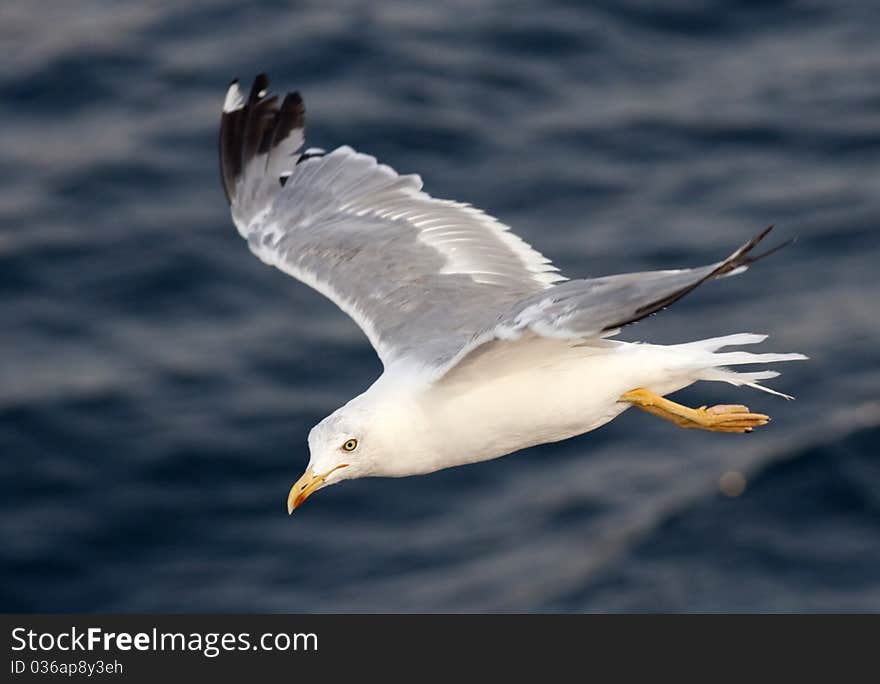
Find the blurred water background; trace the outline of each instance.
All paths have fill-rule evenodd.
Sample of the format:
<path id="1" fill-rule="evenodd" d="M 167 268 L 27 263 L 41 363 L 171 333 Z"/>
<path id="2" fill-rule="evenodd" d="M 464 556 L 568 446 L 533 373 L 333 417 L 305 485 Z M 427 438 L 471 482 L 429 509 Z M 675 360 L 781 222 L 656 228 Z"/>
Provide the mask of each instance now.
<path id="1" fill-rule="evenodd" d="M 143 2 L 43 0 L 5 2 L 0 10 L 0 538 L 0 611 L 879 611 L 880 607 L 880 371 L 878 367 L 878 257 L 880 253 L 880 6 L 875 2 L 620 1 L 616 2 L 389 1 L 375 2 Z M 347 143 L 405 172 L 421 172 L 429 192 L 484 207 L 575 276 L 697 265 L 716 260 L 769 223 L 800 241 L 740 277 L 711 284 L 651 320 L 626 329 L 621 338 L 669 343 L 744 331 L 772 333 L 765 350 L 807 352 L 811 362 L 785 365 L 772 386 L 798 396 L 795 401 L 705 382 L 676 396 L 690 404 L 742 402 L 775 418 L 752 436 L 694 433 L 633 411 L 594 433 L 493 461 L 416 478 L 349 482 L 319 493 L 290 519 L 284 507 L 287 490 L 307 462 L 308 428 L 370 384 L 381 367 L 359 330 L 328 301 L 250 255 L 231 223 L 218 178 L 215 147 L 220 105 L 230 78 L 267 70 L 277 88 L 302 90 L 309 113 L 308 144 L 330 148 Z M 718 480 L 731 471 L 746 484 L 740 496 L 725 495 Z"/>

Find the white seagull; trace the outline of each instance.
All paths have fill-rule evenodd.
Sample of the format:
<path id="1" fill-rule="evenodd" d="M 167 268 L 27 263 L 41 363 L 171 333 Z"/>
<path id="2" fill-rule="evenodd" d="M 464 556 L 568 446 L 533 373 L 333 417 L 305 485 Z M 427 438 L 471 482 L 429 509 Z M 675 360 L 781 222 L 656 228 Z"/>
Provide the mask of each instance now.
<path id="1" fill-rule="evenodd" d="M 784 396 L 758 383 L 779 374 L 773 371 L 734 372 L 729 366 L 805 359 L 805 355 L 718 350 L 761 342 L 767 336 L 744 333 L 668 346 L 608 340 L 624 326 L 663 309 L 708 280 L 740 273 L 759 257 L 751 253 L 768 228 L 723 260 L 703 267 L 567 280 L 549 261 L 494 218 L 466 204 L 430 197 L 417 175 L 402 175 L 345 145 L 327 153 L 318 149 L 301 150 L 304 140 L 304 105 L 298 92 L 279 98 L 268 93 L 268 77 L 257 75 L 247 99 L 233 80 L 224 102 L 220 131 L 220 160 L 222 179 L 235 225 L 255 255 L 327 296 L 359 325 L 378 354 L 385 370 L 371 387 L 321 421 L 309 434 L 310 463 L 288 495 L 288 513 L 319 489 L 349 479 L 372 476 L 403 477 L 499 457 L 530 446 L 562 440 L 594 430 L 634 406 L 686 428 L 745 434 L 770 419 L 741 405 L 688 408 L 663 397 L 701 380 L 743 385 Z"/>

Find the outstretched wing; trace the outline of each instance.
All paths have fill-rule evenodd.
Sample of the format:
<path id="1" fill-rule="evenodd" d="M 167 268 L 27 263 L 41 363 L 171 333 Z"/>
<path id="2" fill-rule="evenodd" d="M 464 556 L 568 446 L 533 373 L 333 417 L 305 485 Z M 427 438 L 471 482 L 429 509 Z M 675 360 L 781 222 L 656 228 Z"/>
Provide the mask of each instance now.
<path id="1" fill-rule="evenodd" d="M 521 345 L 540 344 L 540 340 L 564 340 L 571 341 L 594 340 L 615 334 L 621 327 L 640 320 L 669 306 L 707 281 L 745 271 L 749 265 L 783 247 L 786 243 L 759 255 L 752 255 L 753 248 L 772 230 L 771 226 L 753 238 L 723 261 L 698 268 L 632 273 L 590 279 L 572 280 L 525 298 L 475 336 L 444 369 L 439 369 L 438 376 L 450 380 L 477 361 L 487 360 L 496 352 L 510 353 L 511 344 Z"/>
<path id="2" fill-rule="evenodd" d="M 318 150 L 300 151 L 304 140 L 304 106 L 298 93 L 288 94 L 281 102 L 268 92 L 268 78 L 259 75 L 246 100 L 233 81 L 224 103 L 220 135 L 221 175 L 236 227 L 257 256 L 326 295 L 361 326 L 385 365 L 405 358 L 433 368 L 445 366 L 482 330 L 517 303 L 564 280 L 550 262 L 494 218 L 467 205 L 433 198 L 421 191 L 422 181 L 417 175 L 398 175 L 393 169 L 345 146 L 328 153 Z"/>

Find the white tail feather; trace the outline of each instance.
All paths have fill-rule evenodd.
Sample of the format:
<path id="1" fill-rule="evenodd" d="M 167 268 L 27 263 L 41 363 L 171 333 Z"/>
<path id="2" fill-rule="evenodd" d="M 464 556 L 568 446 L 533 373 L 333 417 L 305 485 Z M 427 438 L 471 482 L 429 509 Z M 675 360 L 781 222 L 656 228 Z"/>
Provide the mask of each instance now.
<path id="1" fill-rule="evenodd" d="M 725 382 L 737 386 L 746 386 L 790 400 L 794 399 L 793 396 L 774 390 L 765 386 L 761 385 L 759 381 L 776 377 L 781 373 L 774 371 L 763 371 L 742 373 L 733 371 L 723 368 L 713 368 L 702 371 L 699 376 L 699 380 L 718 381 Z"/>
<path id="2" fill-rule="evenodd" d="M 764 334 L 744 333 L 735 334 L 705 339 L 683 344 L 675 345 L 679 347 L 700 349 L 705 351 L 714 352 L 722 348 L 732 346 L 755 344 L 762 342 L 767 339 L 768 335 Z"/>
<path id="3" fill-rule="evenodd" d="M 806 358 L 803 354 L 795 353 L 766 353 L 758 354 L 741 351 L 721 353 L 713 353 L 713 365 L 722 366 L 737 365 L 759 363 L 772 363 L 799 360 L 803 360 Z"/>
<path id="4" fill-rule="evenodd" d="M 689 362 L 697 380 L 720 381 L 739 386 L 746 386 L 788 399 L 793 397 L 761 385 L 759 381 L 777 377 L 779 372 L 767 370 L 749 372 L 738 372 L 729 370 L 726 366 L 760 363 L 772 363 L 808 359 L 805 355 L 797 353 L 767 353 L 759 354 L 742 351 L 716 353 L 719 349 L 736 345 L 756 344 L 765 340 L 768 336 L 748 333 L 737 334 L 697 341 L 676 346 L 684 349 L 690 354 Z"/>

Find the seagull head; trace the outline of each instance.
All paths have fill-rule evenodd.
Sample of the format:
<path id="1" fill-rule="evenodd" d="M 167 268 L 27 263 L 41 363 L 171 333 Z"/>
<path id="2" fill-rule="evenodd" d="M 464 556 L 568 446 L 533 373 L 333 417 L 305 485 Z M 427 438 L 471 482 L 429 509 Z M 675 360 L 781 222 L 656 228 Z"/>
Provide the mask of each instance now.
<path id="1" fill-rule="evenodd" d="M 310 453 L 309 464 L 302 476 L 296 481 L 290 490 L 287 501 L 288 513 L 291 513 L 316 491 L 332 484 L 369 475 L 380 451 L 375 438 L 375 431 L 370 429 L 370 414 L 357 404 L 350 402 L 323 420 L 311 430 L 308 440 Z"/>

